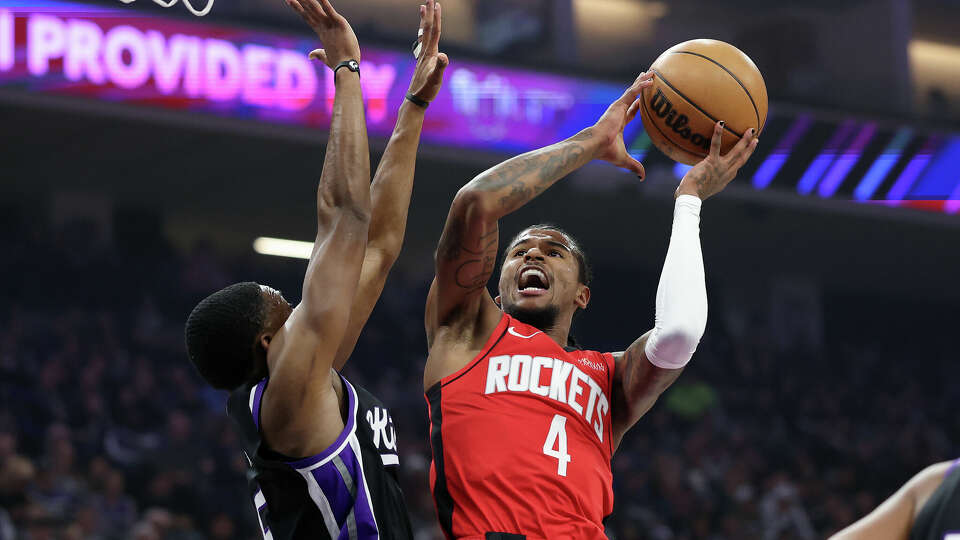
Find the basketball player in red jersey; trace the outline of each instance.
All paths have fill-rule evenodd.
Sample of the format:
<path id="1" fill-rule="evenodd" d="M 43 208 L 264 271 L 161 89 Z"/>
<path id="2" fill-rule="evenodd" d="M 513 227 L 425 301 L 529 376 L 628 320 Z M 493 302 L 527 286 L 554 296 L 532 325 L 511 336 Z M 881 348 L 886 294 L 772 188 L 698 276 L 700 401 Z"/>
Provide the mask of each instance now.
<path id="1" fill-rule="evenodd" d="M 479 175 L 458 192 L 449 212 L 436 255 L 436 275 L 427 300 L 425 319 L 429 351 L 423 382 L 430 408 L 432 456 L 431 481 L 441 526 L 448 538 L 481 539 L 605 539 L 602 521 L 613 509 L 611 458 L 622 437 L 678 376 L 694 352 L 705 327 L 707 307 L 703 265 L 699 242 L 700 202 L 725 188 L 758 145 L 751 129 L 725 157 L 719 154 L 723 123 L 717 122 L 709 155 L 685 175 L 677 190 L 673 230 L 657 294 L 655 326 L 621 352 L 604 353 L 567 346 L 572 316 L 590 303 L 589 272 L 582 250 L 573 238 L 553 226 L 533 226 L 521 232 L 507 247 L 495 299 L 485 290 L 498 254 L 498 219 L 518 209 L 561 178 L 596 158 L 630 170 L 643 179 L 644 167 L 626 152 L 622 131 L 636 115 L 640 90 L 652 84 L 652 74 L 642 74 L 593 126 L 560 143 L 515 157 Z M 646 316 L 644 308 L 634 318 Z"/>

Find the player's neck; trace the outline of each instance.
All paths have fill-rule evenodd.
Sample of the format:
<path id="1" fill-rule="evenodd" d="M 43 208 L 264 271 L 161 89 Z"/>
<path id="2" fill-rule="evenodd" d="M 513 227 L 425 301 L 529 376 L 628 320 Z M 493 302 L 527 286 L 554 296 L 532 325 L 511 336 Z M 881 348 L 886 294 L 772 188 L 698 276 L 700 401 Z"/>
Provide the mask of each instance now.
<path id="1" fill-rule="evenodd" d="M 559 346 L 563 347 L 567 346 L 570 330 L 570 326 L 568 326 L 544 330 L 544 333 L 556 342 Z"/>
<path id="2" fill-rule="evenodd" d="M 562 347 L 566 347 L 567 345 L 572 323 L 572 317 L 559 316 L 550 326 L 530 324 L 539 330 L 549 337 Z"/>
<path id="3" fill-rule="evenodd" d="M 529 313 L 519 312 L 507 309 L 506 312 L 516 320 L 537 329 L 547 335 L 562 347 L 566 347 L 572 324 L 573 313 L 564 313 L 562 312 L 545 315 L 541 313 Z"/>

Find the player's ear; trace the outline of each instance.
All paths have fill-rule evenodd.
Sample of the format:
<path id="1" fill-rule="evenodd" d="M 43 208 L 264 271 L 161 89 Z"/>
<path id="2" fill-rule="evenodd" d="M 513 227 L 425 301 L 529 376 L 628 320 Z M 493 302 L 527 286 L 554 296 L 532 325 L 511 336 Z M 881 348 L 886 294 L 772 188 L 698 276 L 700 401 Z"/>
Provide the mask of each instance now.
<path id="1" fill-rule="evenodd" d="M 590 289 L 587 285 L 579 284 L 577 294 L 575 298 L 575 304 L 581 309 L 586 309 L 588 304 L 590 300 Z"/>
<path id="2" fill-rule="evenodd" d="M 265 332 L 265 333 L 260 334 L 258 341 L 259 346 L 266 352 L 272 339 L 273 334 Z"/>

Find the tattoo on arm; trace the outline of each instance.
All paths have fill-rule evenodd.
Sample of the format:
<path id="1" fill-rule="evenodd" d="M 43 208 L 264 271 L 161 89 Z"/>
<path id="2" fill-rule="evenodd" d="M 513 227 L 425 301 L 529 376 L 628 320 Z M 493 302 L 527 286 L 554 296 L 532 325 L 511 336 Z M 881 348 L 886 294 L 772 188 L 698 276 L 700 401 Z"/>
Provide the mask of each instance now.
<path id="1" fill-rule="evenodd" d="M 501 164 L 476 179 L 474 188 L 481 191 L 498 193 L 501 211 L 509 213 L 541 193 L 560 178 L 584 164 L 584 156 L 587 150 L 584 142 L 592 137 L 592 129 L 585 129 L 573 137 L 559 144 L 519 156 Z"/>
<path id="2" fill-rule="evenodd" d="M 449 237 L 445 234 L 438 251 L 438 259 L 452 262 L 462 259 L 454 274 L 456 286 L 471 291 L 482 289 L 486 284 L 495 267 L 497 251 L 498 230 L 495 228 L 481 236 L 478 240 L 479 249 L 475 249 L 466 245 L 462 234 L 464 227 L 462 221 L 451 225 L 448 231 Z"/>
<path id="3" fill-rule="evenodd" d="M 589 147 L 594 132 L 589 128 L 560 143 L 518 156 L 492 168 L 474 179 L 467 187 L 500 204 L 489 205 L 497 215 L 483 217 L 492 222 L 488 224 L 467 223 L 465 216 L 460 216 L 447 224 L 439 243 L 436 256 L 438 262 L 455 264 L 454 279 L 456 286 L 468 292 L 479 290 L 485 287 L 495 268 L 497 256 L 498 230 L 496 219 L 515 210 L 544 191 L 558 180 L 586 163 L 592 154 Z M 471 236 L 480 232 L 479 238 Z"/>
<path id="4" fill-rule="evenodd" d="M 487 245 L 481 253 L 474 252 L 464 249 L 471 254 L 471 258 L 462 262 L 458 267 L 455 276 L 455 281 L 458 287 L 470 291 L 482 289 L 487 283 L 495 268 L 496 257 L 497 253 L 496 236 Z"/>

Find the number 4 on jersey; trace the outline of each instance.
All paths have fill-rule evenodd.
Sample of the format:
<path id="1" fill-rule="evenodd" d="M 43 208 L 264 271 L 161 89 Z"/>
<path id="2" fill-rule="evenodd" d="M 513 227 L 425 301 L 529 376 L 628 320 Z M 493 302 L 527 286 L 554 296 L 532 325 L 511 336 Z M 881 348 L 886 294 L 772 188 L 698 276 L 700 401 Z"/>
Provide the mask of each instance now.
<path id="1" fill-rule="evenodd" d="M 566 416 L 556 414 L 553 419 L 547 437 L 543 446 L 543 454 L 558 459 L 558 475 L 566 477 L 567 472 L 567 464 L 571 461 L 571 457 L 567 452 L 567 437 L 565 428 Z"/>

